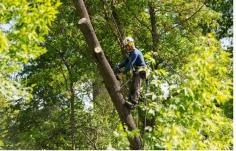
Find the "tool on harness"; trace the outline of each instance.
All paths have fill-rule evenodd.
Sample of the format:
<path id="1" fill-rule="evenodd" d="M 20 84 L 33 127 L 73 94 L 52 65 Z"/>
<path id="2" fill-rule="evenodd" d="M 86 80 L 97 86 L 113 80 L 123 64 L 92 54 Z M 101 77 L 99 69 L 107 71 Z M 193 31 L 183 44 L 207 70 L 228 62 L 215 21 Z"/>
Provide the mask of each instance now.
<path id="1" fill-rule="evenodd" d="M 125 77 L 123 76 L 125 76 L 122 72 L 120 68 L 117 66 L 114 68 L 114 73 L 116 77 L 116 79 L 120 81 L 124 79 Z"/>
<path id="2" fill-rule="evenodd" d="M 141 78 L 145 80 L 146 80 L 147 76 L 148 78 L 147 71 L 147 66 L 139 66 L 134 69 L 136 70 L 134 71 L 139 72 Z"/>
<path id="3" fill-rule="evenodd" d="M 131 70 L 126 73 L 124 73 L 125 68 L 123 67 L 124 68 L 119 68 L 117 65 L 114 70 L 115 75 L 117 79 L 117 80 L 122 81 L 127 77 L 132 77 L 133 75 L 133 67 L 132 69 L 132 70 Z"/>
<path id="4" fill-rule="evenodd" d="M 131 76 L 132 76 L 130 72 L 129 72 L 126 74 L 125 75 L 117 65 L 114 70 L 115 75 L 117 80 L 120 81 L 126 81 L 123 83 L 122 84 L 120 87 L 122 89 L 125 85 L 131 81 L 131 79 L 129 79 L 131 78 L 127 79 L 127 75 L 128 77 Z"/>
<path id="5" fill-rule="evenodd" d="M 122 81 L 125 79 L 125 74 L 124 73 L 120 73 L 116 75 L 117 80 Z"/>

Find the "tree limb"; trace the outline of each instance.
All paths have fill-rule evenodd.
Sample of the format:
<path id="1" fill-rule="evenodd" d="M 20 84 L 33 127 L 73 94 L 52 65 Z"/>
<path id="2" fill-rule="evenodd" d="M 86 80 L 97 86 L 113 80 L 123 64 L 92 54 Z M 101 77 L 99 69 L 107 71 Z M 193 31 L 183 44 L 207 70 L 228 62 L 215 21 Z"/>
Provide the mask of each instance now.
<path id="1" fill-rule="evenodd" d="M 117 81 L 113 71 L 104 54 L 96 35 L 92 25 L 87 11 L 84 3 L 83 0 L 73 0 L 76 8 L 80 16 L 79 27 L 84 36 L 94 58 L 97 64 L 97 66 L 104 80 L 104 82 L 109 94 L 123 124 L 127 125 L 129 131 L 132 131 L 137 129 L 133 118 L 129 110 L 126 108 L 124 99 L 122 93 L 121 95 L 121 90 L 119 82 Z M 140 136 L 137 135 L 131 138 L 129 137 L 128 139 L 130 143 L 130 148 L 133 149 L 137 149 L 137 150 L 142 148 L 142 144 Z"/>

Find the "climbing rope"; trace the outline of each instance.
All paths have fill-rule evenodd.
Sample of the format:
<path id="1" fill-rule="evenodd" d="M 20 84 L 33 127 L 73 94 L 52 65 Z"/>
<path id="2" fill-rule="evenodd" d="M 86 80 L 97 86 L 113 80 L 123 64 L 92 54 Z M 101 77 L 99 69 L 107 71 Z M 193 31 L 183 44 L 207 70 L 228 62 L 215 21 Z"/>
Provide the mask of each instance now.
<path id="1" fill-rule="evenodd" d="M 121 45 L 122 45 L 122 40 L 123 38 L 118 26 L 116 21 L 114 17 L 112 11 L 111 13 L 112 20 L 115 26 L 118 36 L 118 40 Z M 115 10 L 111 10 L 113 11 Z M 121 39 L 120 40 L 120 38 L 121 38 Z"/>
<path id="2" fill-rule="evenodd" d="M 111 12 L 111 17 L 112 21 L 115 26 L 116 33 L 115 33 L 118 37 L 118 41 L 122 46 L 122 41 L 123 37 L 121 31 L 120 31 L 117 23 L 114 17 L 113 12 L 114 11 L 116 11 L 114 9 L 112 10 L 111 10 L 110 14 Z M 107 0 L 103 0 L 103 3 L 107 6 L 105 7 L 110 8 L 110 5 L 109 5 Z M 114 6 L 114 4 L 111 5 Z"/>

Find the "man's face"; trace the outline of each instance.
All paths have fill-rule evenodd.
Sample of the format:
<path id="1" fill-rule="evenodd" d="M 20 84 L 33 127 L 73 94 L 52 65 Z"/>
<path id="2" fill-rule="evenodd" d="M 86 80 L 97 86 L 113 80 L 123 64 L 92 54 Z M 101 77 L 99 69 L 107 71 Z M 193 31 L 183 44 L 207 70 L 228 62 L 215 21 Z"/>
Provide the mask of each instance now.
<path id="1" fill-rule="evenodd" d="M 127 52 L 131 52 L 133 50 L 132 46 L 126 45 L 125 44 L 125 48 Z"/>

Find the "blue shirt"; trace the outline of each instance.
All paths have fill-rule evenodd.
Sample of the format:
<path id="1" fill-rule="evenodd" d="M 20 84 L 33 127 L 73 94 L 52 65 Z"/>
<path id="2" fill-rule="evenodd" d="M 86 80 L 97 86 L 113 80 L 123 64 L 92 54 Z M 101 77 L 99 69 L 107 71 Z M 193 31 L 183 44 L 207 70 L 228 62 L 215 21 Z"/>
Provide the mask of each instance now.
<path id="1" fill-rule="evenodd" d="M 128 57 L 119 65 L 119 68 L 125 67 L 125 73 L 126 73 L 133 68 L 140 66 L 146 66 L 146 63 L 145 63 L 143 54 L 138 49 L 134 49 L 134 50 L 130 52 Z"/>

